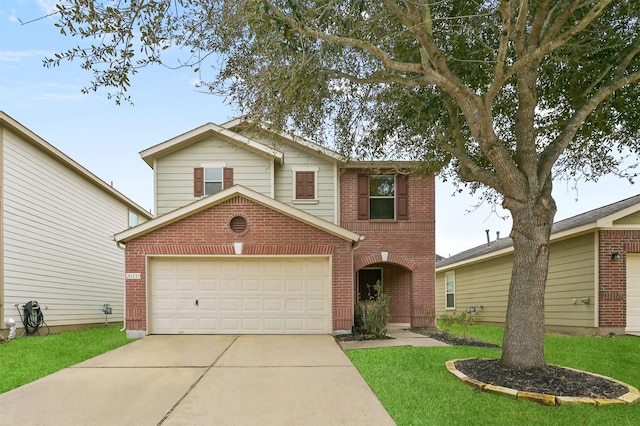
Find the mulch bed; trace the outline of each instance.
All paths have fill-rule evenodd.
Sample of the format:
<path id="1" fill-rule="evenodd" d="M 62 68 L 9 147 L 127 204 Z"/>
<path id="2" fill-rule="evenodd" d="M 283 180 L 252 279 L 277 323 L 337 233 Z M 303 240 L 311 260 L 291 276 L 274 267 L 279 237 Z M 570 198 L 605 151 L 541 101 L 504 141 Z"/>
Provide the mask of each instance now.
<path id="1" fill-rule="evenodd" d="M 545 370 L 531 372 L 510 370 L 500 367 L 498 359 L 469 359 L 455 362 L 456 369 L 469 377 L 484 383 L 510 388 L 515 390 L 561 396 L 614 399 L 628 392 L 628 388 L 608 379 L 556 366 L 548 366 Z"/>

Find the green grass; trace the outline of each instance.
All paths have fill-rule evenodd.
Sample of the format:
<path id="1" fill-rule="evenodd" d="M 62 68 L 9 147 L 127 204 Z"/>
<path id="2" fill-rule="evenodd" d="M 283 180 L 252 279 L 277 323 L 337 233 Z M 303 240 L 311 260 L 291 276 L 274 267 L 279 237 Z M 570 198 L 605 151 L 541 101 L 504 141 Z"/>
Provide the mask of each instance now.
<path id="1" fill-rule="evenodd" d="M 38 336 L 22 337 L 0 345 L 0 394 L 60 370 L 133 341 L 133 339 L 126 339 L 124 332 L 119 332 L 120 326 L 111 326 L 109 327 L 99 327 L 85 330 L 59 333 L 46 336 Z"/>
<path id="2" fill-rule="evenodd" d="M 528 402 L 518 401 L 505 396 L 478 392 L 460 381 L 447 371 L 444 364 L 447 360 L 472 357 L 483 358 L 500 358 L 500 349 L 491 349 L 467 347 L 442 347 L 412 348 L 405 347 L 347 351 L 347 354 L 398 425 L 602 425 L 639 425 L 640 405 L 598 407 L 579 405 L 550 407 Z M 546 340 L 546 352 L 547 362 L 602 374 L 620 380 L 637 388 L 640 384 L 640 338 L 630 336 L 610 338 L 547 335 Z M 474 326 L 467 329 L 467 334 L 490 342 L 501 344 L 503 330 L 496 327 Z M 462 334 L 462 328 L 452 327 L 451 332 Z"/>

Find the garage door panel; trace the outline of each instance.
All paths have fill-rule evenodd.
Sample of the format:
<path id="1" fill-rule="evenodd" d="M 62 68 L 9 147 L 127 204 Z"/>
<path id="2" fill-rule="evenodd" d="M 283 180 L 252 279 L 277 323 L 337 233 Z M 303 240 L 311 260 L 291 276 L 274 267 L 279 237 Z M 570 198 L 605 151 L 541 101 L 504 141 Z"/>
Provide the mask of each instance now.
<path id="1" fill-rule="evenodd" d="M 279 280 L 269 279 L 265 279 L 264 282 L 264 291 L 267 292 L 282 292 L 284 288 L 284 285 L 282 281 L 278 279 Z"/>
<path id="2" fill-rule="evenodd" d="M 329 257 L 315 258 L 171 258 L 152 259 L 150 263 L 150 333 L 174 334 L 179 333 L 204 334 L 209 333 L 234 334 L 327 333 L 331 331 L 331 282 Z"/>

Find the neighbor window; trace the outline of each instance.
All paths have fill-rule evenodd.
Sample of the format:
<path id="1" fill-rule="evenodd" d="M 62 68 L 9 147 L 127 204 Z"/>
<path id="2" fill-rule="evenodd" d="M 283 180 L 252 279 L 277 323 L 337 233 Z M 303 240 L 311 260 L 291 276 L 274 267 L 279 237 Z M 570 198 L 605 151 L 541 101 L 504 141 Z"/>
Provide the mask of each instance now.
<path id="1" fill-rule="evenodd" d="M 455 272 L 450 272 L 445 274 L 445 309 L 455 309 Z"/>
<path id="2" fill-rule="evenodd" d="M 407 175 L 362 175 L 358 176 L 358 220 L 376 219 L 397 220 L 408 220 L 408 179 Z"/>

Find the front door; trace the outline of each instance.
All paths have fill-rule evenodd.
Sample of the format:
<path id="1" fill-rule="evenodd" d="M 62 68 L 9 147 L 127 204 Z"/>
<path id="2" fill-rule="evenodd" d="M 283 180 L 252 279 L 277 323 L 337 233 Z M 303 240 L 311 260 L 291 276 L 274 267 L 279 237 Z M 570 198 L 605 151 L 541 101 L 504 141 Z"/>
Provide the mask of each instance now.
<path id="1" fill-rule="evenodd" d="M 382 284 L 382 268 L 366 268 L 358 271 L 358 300 L 374 300 L 379 296 L 374 286 L 378 283 Z"/>

